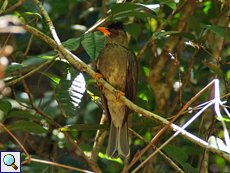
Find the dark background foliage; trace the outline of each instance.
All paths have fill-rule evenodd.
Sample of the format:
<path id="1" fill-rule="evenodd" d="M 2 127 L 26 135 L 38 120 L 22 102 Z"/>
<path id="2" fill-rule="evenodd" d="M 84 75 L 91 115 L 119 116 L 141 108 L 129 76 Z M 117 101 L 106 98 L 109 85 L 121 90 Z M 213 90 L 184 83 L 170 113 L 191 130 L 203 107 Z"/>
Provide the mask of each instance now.
<path id="1" fill-rule="evenodd" d="M 179 2 L 163 0 L 149 0 L 130 2 L 119 4 L 112 0 L 103 1 L 95 0 L 84 1 L 74 0 L 42 0 L 40 2 L 48 14 L 64 47 L 68 49 L 82 61 L 93 69 L 98 54 L 104 45 L 104 36 L 93 27 L 99 19 L 107 18 L 101 25 L 104 26 L 115 21 L 121 21 L 125 23 L 125 27 L 130 39 L 130 48 L 137 56 L 139 64 L 139 76 L 138 89 L 135 104 L 170 121 L 188 101 L 214 78 L 218 78 L 220 82 L 220 94 L 229 106 L 228 97 L 230 72 L 229 65 L 229 50 L 230 33 L 225 31 L 229 24 L 229 13 L 228 1 L 212 1 L 180 0 Z M 108 140 L 106 132 L 109 128 L 102 116 L 102 108 L 97 84 L 87 69 L 81 68 L 72 62 L 68 62 L 63 54 L 57 48 L 34 33 L 28 31 L 22 34 L 6 33 L 0 33 L 0 44 L 3 52 L 5 45 L 11 45 L 14 50 L 8 57 L 10 63 L 6 69 L 0 66 L 1 73 L 0 78 L 4 78 L 5 86 L 1 91 L 0 108 L 0 121 L 8 130 L 12 132 L 32 158 L 36 158 L 96 172 L 120 172 L 131 163 L 147 145 L 150 140 L 158 133 L 163 126 L 134 110 L 129 117 L 130 128 L 140 135 L 142 139 L 130 131 L 130 139 L 131 157 L 126 160 L 121 159 L 113 160 L 107 158 L 105 153 Z M 176 172 L 182 170 L 186 172 L 230 172 L 230 164 L 224 157 L 208 151 L 182 136 L 177 136 L 162 151 L 165 155 L 157 154 L 138 171 L 141 172 Z M 53 39 L 47 19 L 35 0 L 8 1 L 4 0 L 0 2 L 1 9 L 0 16 L 12 15 L 18 16 L 24 25 L 28 25 L 38 30 Z M 206 141 L 212 135 L 224 139 L 222 125 L 216 118 L 212 105 L 185 130 Z M 22 172 L 79 172 L 74 170 L 33 161 L 22 164 Z M 0 151 L 22 150 L 22 162 L 28 156 L 18 143 L 1 125 L 0 138 Z M 209 88 L 190 105 L 192 108 L 213 98 L 213 88 Z M 174 123 L 181 126 L 198 111 L 194 109 L 192 113 L 184 112 Z M 159 146 L 173 135 L 173 131 L 167 130 L 153 145 Z M 154 148 L 149 148 L 145 154 L 138 160 L 130 170 L 135 168 L 153 152 Z M 159 4 L 159 8 L 153 10 L 150 5 L 156 5 Z M 226 119 L 227 128 L 230 128 L 229 119 Z M 178 90 L 179 82 L 182 82 L 182 87 Z M 9 27 L 15 24 L 9 22 Z M 109 9 L 113 10 L 106 14 Z"/>

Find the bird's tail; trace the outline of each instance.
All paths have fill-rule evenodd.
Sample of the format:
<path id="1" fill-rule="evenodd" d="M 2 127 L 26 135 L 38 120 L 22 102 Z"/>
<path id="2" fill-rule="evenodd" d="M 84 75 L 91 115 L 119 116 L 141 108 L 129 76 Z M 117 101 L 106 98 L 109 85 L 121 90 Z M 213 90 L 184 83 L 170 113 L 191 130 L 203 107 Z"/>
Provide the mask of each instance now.
<path id="1" fill-rule="evenodd" d="M 110 132 L 109 136 L 109 140 L 106 153 L 108 157 L 115 158 L 121 157 L 126 158 L 129 156 L 130 152 L 129 146 L 128 131 L 127 122 L 125 122 L 123 126 L 120 128 L 115 127 L 112 121 L 111 120 Z"/>

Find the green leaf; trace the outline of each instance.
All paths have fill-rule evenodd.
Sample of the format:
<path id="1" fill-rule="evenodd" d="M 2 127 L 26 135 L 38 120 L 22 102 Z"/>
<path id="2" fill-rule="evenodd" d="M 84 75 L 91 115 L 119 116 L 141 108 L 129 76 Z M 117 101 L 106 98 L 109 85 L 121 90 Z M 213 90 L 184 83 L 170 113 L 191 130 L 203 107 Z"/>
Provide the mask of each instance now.
<path id="1" fill-rule="evenodd" d="M 13 125 L 9 125 L 5 127 L 10 131 L 18 131 L 25 132 L 40 133 L 48 133 L 48 131 L 46 130 L 41 126 L 40 125 L 30 121 L 20 120 L 18 121 L 16 121 Z M 5 130 L 1 131 L 4 132 L 5 132 Z"/>
<path id="2" fill-rule="evenodd" d="M 7 67 L 6 71 L 4 72 L 9 73 L 11 73 L 19 69 L 21 69 L 25 67 L 27 67 L 27 65 L 25 65 L 17 63 L 14 62 L 14 63 L 9 64 Z"/>
<path id="3" fill-rule="evenodd" d="M 111 7 L 112 14 L 116 14 L 130 11 L 134 11 L 138 9 L 141 9 L 146 8 L 148 10 L 152 10 L 154 12 L 152 9 L 158 8 L 157 7 L 158 4 L 151 4 L 147 5 L 136 3 L 124 2 L 126 3 L 119 3 Z M 155 8 L 152 8 L 153 7 Z"/>
<path id="4" fill-rule="evenodd" d="M 215 64 L 211 62 L 210 63 L 206 63 L 206 60 L 205 60 L 203 61 L 202 61 L 205 66 L 206 66 L 216 74 L 220 76 L 221 77 L 225 76 L 223 74 L 223 73 L 222 69 L 218 66 Z"/>
<path id="5" fill-rule="evenodd" d="M 187 17 L 188 21 L 188 26 L 193 30 L 191 31 L 195 31 L 196 35 L 200 35 L 198 34 L 200 33 L 202 29 L 199 24 L 201 23 L 201 19 L 200 19 L 194 15 L 189 15 L 188 13 Z"/>
<path id="6" fill-rule="evenodd" d="M 133 17 L 142 18 L 151 17 L 156 18 L 158 17 L 154 14 L 145 12 L 133 11 L 129 11 L 127 12 L 121 13 L 118 15 L 116 16 L 123 17 L 121 16 L 129 17 Z"/>
<path id="7" fill-rule="evenodd" d="M 222 117 L 225 122 L 230 122 L 230 121 L 229 117 L 225 115 L 226 117 L 227 118 L 223 117 Z M 216 118 L 219 122 L 220 120 L 220 119 L 216 114 Z"/>
<path id="8" fill-rule="evenodd" d="M 114 14 L 120 13 L 125 11 L 134 10 L 140 8 L 142 8 L 142 6 L 134 3 L 127 2 L 125 3 L 119 3 L 111 7 L 111 11 L 113 15 Z"/>
<path id="9" fill-rule="evenodd" d="M 31 113 L 24 111 L 12 111 L 6 116 L 7 120 L 9 118 L 15 117 L 19 118 L 23 118 L 34 119 L 39 120 L 39 121 L 44 119 L 45 120 L 48 122 L 50 122 L 50 120 L 44 117 L 41 117 L 33 115 Z"/>
<path id="10" fill-rule="evenodd" d="M 226 74 L 226 77 L 229 81 L 230 77 L 230 70 L 228 70 Z"/>
<path id="11" fill-rule="evenodd" d="M 189 33 L 177 33 L 173 34 L 173 36 L 182 37 L 188 38 L 190 40 L 196 40 L 195 36 L 193 34 Z"/>
<path id="12" fill-rule="evenodd" d="M 21 16 L 25 18 L 27 17 L 40 18 L 41 20 L 42 16 L 38 13 L 26 12 L 22 12 L 24 13 L 21 13 Z"/>
<path id="13" fill-rule="evenodd" d="M 176 3 L 174 1 L 162 0 L 156 0 L 159 2 L 163 3 L 171 8 L 175 11 L 176 9 Z M 168 3 L 165 3 L 166 2 Z"/>
<path id="14" fill-rule="evenodd" d="M 175 31 L 168 31 L 166 32 L 155 32 L 152 37 L 155 39 L 158 38 L 163 37 L 169 35 L 177 34 L 181 32 Z"/>
<path id="15" fill-rule="evenodd" d="M 107 130 L 109 129 L 108 125 L 94 124 L 78 124 L 73 126 L 69 125 L 62 128 L 61 127 L 61 131 L 90 131 L 103 130 L 101 129 Z"/>
<path id="16" fill-rule="evenodd" d="M 217 34 L 223 37 L 225 36 L 225 33 L 226 27 L 224 27 L 216 25 L 206 25 L 201 23 L 200 25 L 203 29 L 204 28 L 208 29 Z M 230 30 L 229 27 L 226 35 L 226 38 L 229 42 L 230 40 Z"/>
<path id="17" fill-rule="evenodd" d="M 166 5 L 172 9 L 174 11 L 176 11 L 176 5 L 175 1 L 171 1 L 165 4 Z M 167 1 L 168 1 L 169 0 L 167 0 Z"/>
<path id="18" fill-rule="evenodd" d="M 81 41 L 82 39 L 81 43 L 87 53 L 91 58 L 96 59 L 98 56 L 100 52 L 104 47 L 104 34 L 100 33 L 102 32 L 97 31 L 96 32 L 85 34 L 81 36 Z"/>
<path id="19" fill-rule="evenodd" d="M 148 102 L 148 98 L 145 93 L 141 93 L 137 96 L 143 100 L 146 100 L 144 101 Z"/>
<path id="20" fill-rule="evenodd" d="M 72 38 L 62 43 L 63 46 L 69 50 L 72 51 L 76 50 L 80 45 L 81 41 L 81 38 L 79 37 L 77 38 Z"/>
<path id="21" fill-rule="evenodd" d="M 11 103 L 9 101 L 5 101 L 1 99 L 0 100 L 0 109 L 3 113 L 4 111 L 4 114 L 7 114 L 12 107 Z"/>
<path id="22" fill-rule="evenodd" d="M 173 145 L 167 144 L 163 149 L 168 155 L 177 161 L 180 165 L 184 165 L 188 159 L 188 155 L 185 153 L 187 152 L 185 152 L 179 148 Z"/>
<path id="23" fill-rule="evenodd" d="M 49 33 L 50 31 L 50 29 L 48 23 L 45 18 L 42 18 L 41 20 L 42 28 L 42 32 L 45 33 Z"/>
<path id="24" fill-rule="evenodd" d="M 226 160 L 220 156 L 216 155 L 215 159 L 215 163 L 219 166 L 217 167 L 224 168 L 227 163 L 227 160 Z"/>
<path id="25" fill-rule="evenodd" d="M 159 125 L 159 123 L 157 123 L 157 122 L 143 116 L 141 117 L 140 117 L 136 123 L 134 125 L 135 128 L 143 128 L 144 127 L 145 128 L 154 127 Z"/>
<path id="26" fill-rule="evenodd" d="M 199 173 L 199 170 L 191 166 L 191 165 L 187 163 L 186 162 L 183 166 L 184 171 L 186 172 L 195 173 Z"/>
<path id="27" fill-rule="evenodd" d="M 135 23 L 133 23 L 125 25 L 125 29 L 129 34 L 130 32 L 131 36 L 135 38 L 136 39 L 137 39 L 141 32 L 141 28 L 139 24 Z"/>
<path id="28" fill-rule="evenodd" d="M 13 76 L 5 77 L 3 80 L 6 82 L 8 82 L 19 78 L 21 76 L 17 75 L 19 76 Z"/>
<path id="29" fill-rule="evenodd" d="M 55 57 L 53 56 L 43 55 L 45 56 L 26 56 L 27 60 L 25 61 L 32 60 L 32 61 L 38 59 L 38 60 L 41 59 L 45 59 L 41 61 L 45 62 L 45 60 L 49 60 Z M 66 60 L 58 58 L 57 58 L 53 60 L 56 61 L 60 61 L 65 62 Z M 32 65 L 34 64 L 29 64 Z M 40 63 L 39 61 L 38 63 Z"/>
<path id="30" fill-rule="evenodd" d="M 53 56 L 36 56 L 39 58 L 44 59 L 48 59 L 48 60 L 53 58 Z M 35 57 L 33 56 L 27 56 L 28 59 L 33 58 Z M 55 60 L 56 60 L 56 59 L 55 58 Z"/>
<path id="31" fill-rule="evenodd" d="M 59 77 L 55 75 L 50 73 L 40 72 L 38 72 L 48 77 L 56 83 L 58 84 L 60 81 L 60 77 Z"/>
<path id="32" fill-rule="evenodd" d="M 60 107 L 61 111 L 66 117 L 70 117 L 77 116 L 82 110 L 85 103 L 87 97 L 85 85 L 85 81 L 84 77 L 81 72 L 78 71 L 71 67 L 67 69 L 67 70 L 65 78 L 60 80 L 60 81 L 55 92 L 55 96 Z"/>
<path id="33" fill-rule="evenodd" d="M 136 17 L 139 18 L 143 18 L 150 17 L 157 18 L 156 14 L 150 7 L 150 6 L 142 4 L 138 4 L 127 2 L 125 3 L 119 3 L 115 5 L 111 8 L 112 14 L 115 14 L 120 17 L 125 16 L 125 17 L 130 16 Z M 152 10 L 152 13 L 148 12 L 143 12 L 145 11 L 139 12 L 141 11 L 135 11 L 138 9 L 142 9 L 145 8 L 149 10 L 147 11 Z"/>

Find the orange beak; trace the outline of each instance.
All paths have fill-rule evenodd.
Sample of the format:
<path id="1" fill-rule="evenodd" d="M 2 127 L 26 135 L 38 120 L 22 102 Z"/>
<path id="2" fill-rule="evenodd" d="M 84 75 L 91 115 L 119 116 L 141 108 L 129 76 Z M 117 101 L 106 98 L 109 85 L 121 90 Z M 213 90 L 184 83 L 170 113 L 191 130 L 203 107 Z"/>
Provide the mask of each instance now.
<path id="1" fill-rule="evenodd" d="M 111 35 L 111 32 L 109 31 L 108 30 L 106 27 L 98 27 L 97 29 L 102 32 L 108 35 Z"/>

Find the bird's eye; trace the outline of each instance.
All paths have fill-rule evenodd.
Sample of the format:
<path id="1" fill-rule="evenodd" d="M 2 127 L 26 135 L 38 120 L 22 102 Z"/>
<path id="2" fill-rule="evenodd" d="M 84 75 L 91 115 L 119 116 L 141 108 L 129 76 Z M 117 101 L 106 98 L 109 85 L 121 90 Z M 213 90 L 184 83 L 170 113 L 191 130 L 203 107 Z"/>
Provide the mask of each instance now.
<path id="1" fill-rule="evenodd" d="M 113 34 L 114 35 L 118 35 L 120 33 L 118 31 L 114 31 Z"/>

